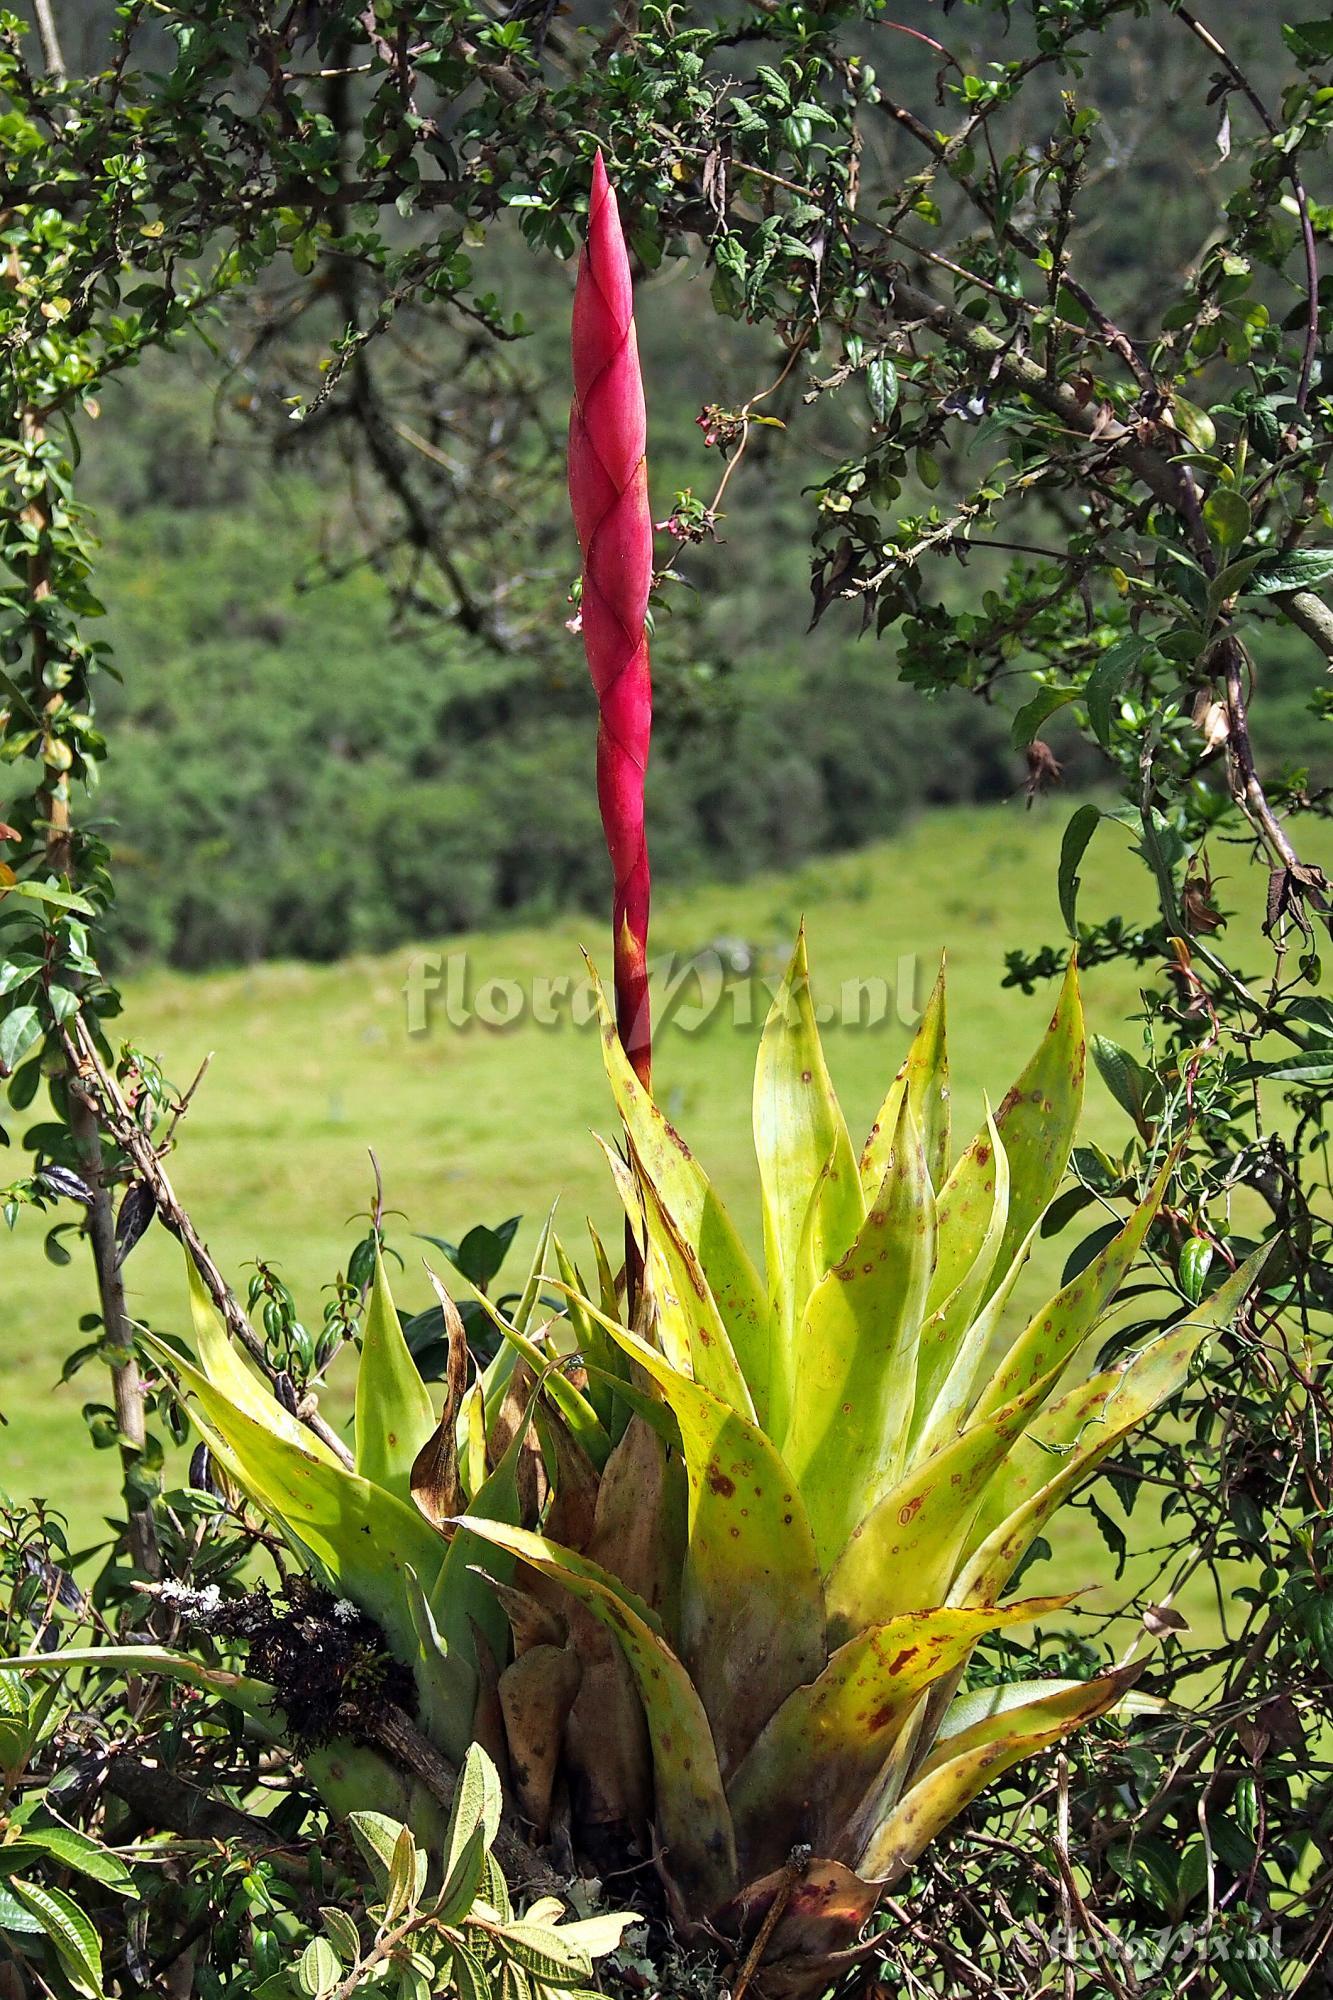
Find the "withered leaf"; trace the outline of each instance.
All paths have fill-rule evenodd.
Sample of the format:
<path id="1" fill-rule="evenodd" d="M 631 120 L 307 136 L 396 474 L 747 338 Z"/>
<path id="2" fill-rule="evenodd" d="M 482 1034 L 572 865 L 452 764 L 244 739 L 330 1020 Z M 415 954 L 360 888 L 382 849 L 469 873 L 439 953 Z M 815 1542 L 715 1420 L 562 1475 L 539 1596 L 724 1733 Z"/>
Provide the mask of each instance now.
<path id="1" fill-rule="evenodd" d="M 115 1225 L 115 1268 L 119 1269 L 150 1226 L 157 1212 L 157 1199 L 152 1187 L 145 1181 L 136 1181 L 127 1190 L 122 1201 Z"/>
<path id="2" fill-rule="evenodd" d="M 530 1823 L 538 1840 L 544 1839 L 548 1828 L 552 1793 L 559 1763 L 565 1723 L 581 1684 L 582 1666 L 572 1646 L 537 1645 L 512 1663 L 499 1678 L 498 1693 L 505 1726 L 512 1782 L 521 1813 Z"/>
<path id="3" fill-rule="evenodd" d="M 414 1460 L 410 1475 L 410 1490 L 417 1508 L 431 1524 L 444 1532 L 446 1524 L 465 1509 L 466 1499 L 459 1468 L 457 1418 L 466 1388 L 468 1356 L 465 1330 L 458 1309 L 434 1272 L 426 1268 L 439 1300 L 446 1325 L 448 1348 L 443 1404 L 439 1423 Z"/>

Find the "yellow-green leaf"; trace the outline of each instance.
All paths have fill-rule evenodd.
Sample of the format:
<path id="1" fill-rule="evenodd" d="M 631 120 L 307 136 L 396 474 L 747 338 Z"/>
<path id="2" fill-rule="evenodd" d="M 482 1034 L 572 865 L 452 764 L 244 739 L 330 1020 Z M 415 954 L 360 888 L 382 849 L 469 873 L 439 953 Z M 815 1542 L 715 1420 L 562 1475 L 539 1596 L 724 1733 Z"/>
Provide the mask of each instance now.
<path id="1" fill-rule="evenodd" d="M 933 1187 L 938 1191 L 947 1177 L 950 1136 L 950 1094 L 946 1039 L 945 972 L 943 963 L 906 1058 L 893 1080 L 861 1155 L 859 1170 L 866 1203 L 872 1202 L 884 1178 L 904 1097 L 912 1105 Z"/>
<path id="2" fill-rule="evenodd" d="M 1019 1335 L 976 1402 L 974 1414 L 979 1416 L 1011 1399 L 1057 1365 L 1069 1360 L 1091 1332 L 1135 1261 L 1165 1193 L 1177 1157 L 1174 1153 L 1164 1164 L 1146 1197 L 1119 1233 L 1094 1260 L 1040 1309 L 1023 1333 Z"/>
<path id="3" fill-rule="evenodd" d="M 1210 1333 L 1229 1325 L 1258 1277 L 1271 1246 L 1263 1246 L 1206 1301 L 1169 1332 L 1117 1367 L 1105 1371 L 1045 1408 L 1015 1449 L 987 1492 L 967 1538 L 969 1552 L 950 1593 L 950 1601 L 960 1604 L 994 1601 L 1040 1528 L 1123 1437 L 1183 1384 L 1194 1353 Z"/>
<path id="4" fill-rule="evenodd" d="M 932 1609 L 906 1614 L 874 1626 L 838 1648 L 817 1680 L 794 1691 L 759 1735 L 728 1788 L 743 1867 L 748 1877 L 778 1865 L 797 1841 L 810 1842 L 818 1853 L 835 1856 L 845 1850 L 849 1826 L 923 1691 L 962 1664 L 980 1636 L 1001 1626 L 1030 1620 L 1069 1603 L 1067 1598 L 1046 1598 L 981 1610 Z"/>
<path id="5" fill-rule="evenodd" d="M 1086 1055 L 1085 1029 L 1075 960 L 1071 958 L 1058 1001 L 1041 1045 L 1003 1102 L 996 1119 L 1009 1161 L 1010 1200 L 1008 1224 L 994 1267 L 996 1282 L 1003 1275 L 1058 1188 L 1068 1161 L 1082 1105 Z"/>
<path id="6" fill-rule="evenodd" d="M 824 1059 L 811 993 L 803 927 L 791 961 L 770 1009 L 760 1041 L 754 1085 L 754 1136 L 759 1169 L 768 1289 L 773 1311 L 773 1342 L 766 1427 L 775 1438 L 785 1435 L 798 1365 L 796 1334 L 809 1293 L 828 1269 L 844 1255 L 865 1220 L 865 1205 L 856 1158 Z"/>
<path id="7" fill-rule="evenodd" d="M 828 1574 L 826 1592 L 831 1636 L 838 1641 L 890 1616 L 942 1604 L 965 1544 L 979 1498 L 1012 1446 L 1037 1399 L 1032 1393 L 968 1428 L 930 1458 L 912 1465 L 895 1487 L 883 1497 L 854 1532 Z"/>
<path id="8" fill-rule="evenodd" d="M 799 1381 L 781 1454 L 805 1500 L 821 1567 L 828 1566 L 874 1503 L 898 1478 L 912 1416 L 918 1338 L 935 1248 L 935 1202 L 911 1101 L 905 1096 L 881 1187 L 851 1248 L 818 1283 L 807 1302 L 798 1340 Z"/>
<path id="9" fill-rule="evenodd" d="M 823 1596 L 812 1530 L 793 1477 L 767 1437 L 710 1391 L 676 1372 L 663 1354 L 626 1329 L 607 1323 L 609 1333 L 662 1391 L 679 1424 L 688 1480 L 688 1535 L 680 1611 L 681 1651 L 702 1696 L 724 1771 L 733 1767 L 790 1689 L 814 1677 L 826 1661 Z"/>
<path id="10" fill-rule="evenodd" d="M 167 1344 L 145 1334 L 145 1341 L 176 1376 L 221 1444 L 228 1467 L 255 1502 L 330 1571 L 340 1589 L 382 1625 L 395 1650 L 404 1658 L 411 1658 L 417 1643 L 408 1605 L 405 1572 L 411 1566 L 430 1597 L 439 1574 L 445 1545 L 413 1507 L 356 1473 L 271 1430 L 233 1402 Z"/>
<path id="11" fill-rule="evenodd" d="M 199 1363 L 205 1375 L 226 1396 L 256 1420 L 295 1445 L 325 1459 L 330 1464 L 340 1463 L 335 1453 L 276 1398 L 268 1386 L 247 1363 L 228 1334 L 223 1321 L 206 1288 L 191 1255 L 185 1257 L 193 1332 Z"/>
<path id="12" fill-rule="evenodd" d="M 616 1637 L 635 1676 L 647 1719 L 654 1760 L 657 1836 L 669 1852 L 671 1876 L 684 1896 L 703 1907 L 718 1907 L 738 1886 L 734 1839 L 711 1731 L 700 1697 L 683 1665 L 661 1637 L 657 1616 L 604 1569 L 528 1531 L 465 1516 L 460 1524 L 559 1583 L 583 1603 Z"/>
<path id="13" fill-rule="evenodd" d="M 644 1088 L 626 1058 L 597 975 L 590 962 L 589 969 L 597 996 L 603 1057 L 614 1098 L 635 1155 L 652 1182 L 681 1239 L 694 1249 L 762 1424 L 766 1420 L 770 1361 L 770 1313 L 763 1286 L 727 1210 L 692 1153 Z M 613 1314 L 614 1307 L 608 1303 L 603 1285 L 603 1310 Z"/>
<path id="14" fill-rule="evenodd" d="M 754 1405 L 731 1345 L 730 1337 L 697 1256 L 678 1229 L 644 1162 L 635 1159 L 646 1225 L 649 1275 L 662 1329 L 662 1346 L 669 1355 L 684 1348 L 692 1375 L 748 1420 L 755 1420 Z"/>
<path id="15" fill-rule="evenodd" d="M 942 1436 L 942 1425 L 961 1402 L 960 1381 L 966 1376 L 970 1387 L 969 1359 L 976 1344 L 971 1337 L 983 1299 L 993 1293 L 994 1265 L 1006 1230 L 1009 1204 L 1009 1173 L 1007 1155 L 994 1120 L 988 1116 L 985 1127 L 961 1157 L 939 1198 L 937 1259 L 917 1359 L 912 1435 L 914 1456 L 922 1456 L 917 1440 L 928 1431 Z"/>
<path id="16" fill-rule="evenodd" d="M 356 1472 L 403 1501 L 410 1501 L 410 1476 L 414 1460 L 436 1427 L 432 1401 L 407 1345 L 392 1298 L 381 1251 L 377 1247 L 373 1280 L 365 1313 L 355 1401 Z"/>
<path id="17" fill-rule="evenodd" d="M 900 1801 L 873 1832 L 860 1858 L 858 1873 L 890 1886 L 937 1836 L 987 1784 L 1018 1762 L 1114 1707 L 1142 1668 L 1138 1663 L 1070 1689 L 1066 1688 L 992 1719 L 996 1730 L 970 1746 L 955 1740 L 938 1761 L 928 1763 Z"/>

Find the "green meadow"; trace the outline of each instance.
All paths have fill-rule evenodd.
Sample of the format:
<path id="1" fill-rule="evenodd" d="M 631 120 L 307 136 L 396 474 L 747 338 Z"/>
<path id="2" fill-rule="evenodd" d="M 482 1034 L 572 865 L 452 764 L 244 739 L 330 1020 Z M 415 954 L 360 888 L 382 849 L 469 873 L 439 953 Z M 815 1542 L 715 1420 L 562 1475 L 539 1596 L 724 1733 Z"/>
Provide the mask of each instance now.
<path id="1" fill-rule="evenodd" d="M 595 1037 L 579 1004 L 582 946 L 604 949 L 598 920 L 570 917 L 544 928 L 481 933 L 326 966 L 282 962 L 202 976 L 156 973 L 128 982 L 123 1030 L 183 1088 L 210 1052 L 214 1056 L 185 1121 L 170 1170 L 186 1205 L 238 1290 L 256 1257 L 278 1266 L 310 1321 L 363 1226 L 372 1191 L 371 1148 L 383 1173 L 389 1242 L 403 1260 L 396 1287 L 401 1308 L 423 1308 L 430 1296 L 414 1231 L 457 1240 L 471 1224 L 524 1216 L 507 1277 L 519 1274 L 552 1200 L 569 1243 L 585 1242 L 584 1217 L 611 1231 L 618 1215 L 594 1132 L 614 1130 Z M 907 1043 L 913 1010 L 947 951 L 956 1132 L 971 1134 L 987 1096 L 997 1102 L 1041 1034 L 1051 995 L 1002 988 L 1004 949 L 1058 940 L 1055 869 L 1068 802 L 1043 802 L 1029 814 L 1017 804 L 926 815 L 900 839 L 784 873 L 657 899 L 654 951 L 692 954 L 721 939 L 746 941 L 771 982 L 803 917 L 831 1067 L 858 1144 Z M 89 1539 L 116 1487 L 114 1455 L 87 1448 L 80 1407 L 106 1395 L 95 1365 L 61 1386 L 60 1366 L 93 1299 L 85 1257 L 57 1269 L 43 1256 L 43 1221 L 28 1212 L 3 1247 L 4 1379 L 0 1482 L 13 1495 L 43 1494 Z M 761 980 L 688 981 L 679 988 L 658 1032 L 657 1094 L 712 1172 L 752 1239 L 758 1234 L 748 1100 L 756 1040 L 768 998 Z M 132 1312 L 167 1331 L 182 1328 L 181 1252 L 160 1228 L 135 1249 L 125 1268 Z M 1119 826 L 1104 824 L 1090 853 L 1085 915 L 1144 915 L 1144 874 Z M 1120 964 L 1085 977 L 1090 1025 L 1138 1047 L 1134 973 Z M 1060 1572 L 1079 1585 L 1112 1569 L 1086 1516 L 1068 1516 Z M 1114 1147 L 1126 1138 L 1124 1115 L 1091 1073 L 1084 1133 Z M 408 1021 L 412 962 L 421 956 L 443 987 L 425 995 L 425 1025 Z M 1048 1243 L 1025 1283 L 1032 1304 L 1078 1237 Z M 519 995 L 519 1019 L 496 1026 Z"/>

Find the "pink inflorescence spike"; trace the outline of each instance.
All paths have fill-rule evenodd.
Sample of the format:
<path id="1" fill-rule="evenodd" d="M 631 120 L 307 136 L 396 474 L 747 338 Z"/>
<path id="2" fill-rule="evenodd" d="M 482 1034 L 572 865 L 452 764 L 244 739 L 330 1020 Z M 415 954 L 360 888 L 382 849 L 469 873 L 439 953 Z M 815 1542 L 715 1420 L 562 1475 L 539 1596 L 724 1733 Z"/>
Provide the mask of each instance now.
<path id="1" fill-rule="evenodd" d="M 631 277 L 617 206 L 599 151 L 594 163 L 587 239 L 580 261 L 573 308 L 572 345 L 574 392 L 569 434 L 568 477 L 573 516 L 583 556 L 582 630 L 588 663 L 600 707 L 597 770 L 599 804 L 614 878 L 613 927 L 616 1010 L 621 1042 L 645 1086 L 650 1078 L 651 1030 L 647 967 L 650 877 L 644 822 L 644 788 L 651 730 L 651 673 L 645 625 L 652 575 L 652 525 L 647 495 L 645 407 L 634 320 Z"/>

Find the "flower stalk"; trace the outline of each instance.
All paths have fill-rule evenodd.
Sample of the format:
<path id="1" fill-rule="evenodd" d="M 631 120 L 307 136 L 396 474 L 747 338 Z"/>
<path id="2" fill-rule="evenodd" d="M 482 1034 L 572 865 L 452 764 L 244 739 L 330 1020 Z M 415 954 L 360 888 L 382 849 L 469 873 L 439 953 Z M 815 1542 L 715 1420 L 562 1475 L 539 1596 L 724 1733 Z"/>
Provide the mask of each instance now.
<path id="1" fill-rule="evenodd" d="M 619 1036 L 633 1068 L 646 1087 L 650 1079 L 651 1027 L 647 966 L 650 877 L 644 818 L 644 793 L 651 729 L 652 695 L 646 617 L 653 570 L 652 525 L 647 493 L 645 407 L 634 320 L 630 268 L 616 201 L 599 151 L 594 162 L 588 230 L 575 288 L 572 331 L 574 394 L 570 418 L 568 473 L 571 507 L 583 557 L 581 623 L 586 655 L 599 705 L 597 780 L 599 804 L 613 876 L 613 946 L 616 1017 Z"/>

